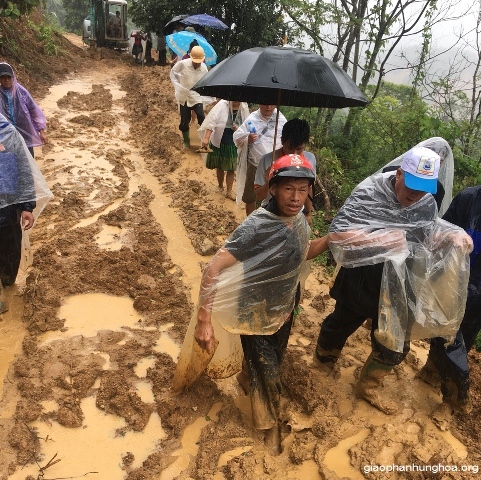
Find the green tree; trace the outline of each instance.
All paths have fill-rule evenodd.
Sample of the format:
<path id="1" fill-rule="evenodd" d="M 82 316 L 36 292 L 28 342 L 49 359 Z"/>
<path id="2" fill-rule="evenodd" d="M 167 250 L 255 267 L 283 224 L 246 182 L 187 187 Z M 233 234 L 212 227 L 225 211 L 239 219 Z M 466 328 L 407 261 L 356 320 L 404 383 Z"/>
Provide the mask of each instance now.
<path id="1" fill-rule="evenodd" d="M 61 27 L 65 27 L 65 11 L 62 0 L 47 0 L 45 3 L 45 8 L 53 24 L 57 25 Z"/>
<path id="2" fill-rule="evenodd" d="M 436 125 L 432 118 L 428 105 L 416 95 L 403 102 L 394 96 L 381 94 L 377 96 L 365 109 L 358 111 L 353 121 L 351 134 L 348 139 L 343 135 L 331 135 L 330 139 L 337 153 L 343 159 L 343 169 L 347 172 L 346 177 L 351 178 L 354 184 L 375 172 L 388 162 L 424 139 L 437 134 Z M 393 84 L 389 84 L 388 91 L 396 93 Z M 401 92 L 408 87 L 401 86 L 397 90 Z"/>
<path id="3" fill-rule="evenodd" d="M 17 18 L 21 15 L 31 12 L 33 8 L 37 7 L 41 4 L 40 0 L 0 0 L 0 16 L 7 17 Z"/>
<path id="4" fill-rule="evenodd" d="M 210 29 L 206 31 L 206 36 L 216 51 L 220 59 L 251 47 L 273 45 L 281 43 L 285 29 L 283 17 L 278 3 L 272 0 L 229 0 L 222 2 L 200 0 L 195 2 L 184 0 L 173 2 L 165 0 L 132 0 L 129 9 L 130 15 L 135 24 L 147 30 L 163 33 L 164 25 L 177 15 L 188 14 L 207 13 L 220 19 L 229 26 L 236 24 L 233 29 L 223 30 Z"/>
<path id="5" fill-rule="evenodd" d="M 89 0 L 63 0 L 63 5 L 65 12 L 65 28 L 69 31 L 80 33 L 81 31 L 83 21 L 89 13 Z"/>

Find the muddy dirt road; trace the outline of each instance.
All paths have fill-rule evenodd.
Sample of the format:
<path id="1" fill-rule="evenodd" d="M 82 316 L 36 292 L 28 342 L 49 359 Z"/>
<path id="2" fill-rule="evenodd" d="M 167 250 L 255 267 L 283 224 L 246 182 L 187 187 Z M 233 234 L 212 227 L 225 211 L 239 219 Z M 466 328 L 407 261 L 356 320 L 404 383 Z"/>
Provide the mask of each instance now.
<path id="1" fill-rule="evenodd" d="M 180 347 L 195 303 L 202 265 L 243 218 L 243 211 L 216 191 L 215 173 L 206 169 L 194 148 L 183 151 L 168 67 L 136 67 L 128 55 L 88 55 L 89 68 L 52 87 L 48 95 L 38 101 L 48 116 L 50 144 L 36 150 L 36 159 L 54 195 L 30 236 L 34 261 L 30 268 L 6 294 L 10 309 L 0 320 L 0 374 L 2 383 L 0 406 L 0 479 L 97 479 L 101 480 L 180 479 L 252 479 L 473 478 L 476 467 L 481 463 L 477 423 L 480 396 L 479 355 L 472 353 L 474 412 L 466 418 L 455 417 L 451 423 L 436 425 L 430 416 L 440 402 L 439 392 L 414 378 L 428 354 L 424 342 L 416 343 L 404 364 L 396 368 L 384 391 L 399 403 L 399 414 L 387 416 L 355 397 L 352 389 L 369 349 L 368 330 L 362 329 L 350 338 L 334 376 L 325 377 L 311 360 L 320 323 L 332 307 L 324 271 L 315 267 L 307 281 L 303 309 L 292 334 L 283 371 L 285 428 L 282 455 L 270 457 L 251 430 L 248 399 L 233 378 L 214 382 L 204 375 L 185 393 L 175 397 L 169 390 Z M 385 472 L 386 466 L 411 467 L 411 471 Z"/>

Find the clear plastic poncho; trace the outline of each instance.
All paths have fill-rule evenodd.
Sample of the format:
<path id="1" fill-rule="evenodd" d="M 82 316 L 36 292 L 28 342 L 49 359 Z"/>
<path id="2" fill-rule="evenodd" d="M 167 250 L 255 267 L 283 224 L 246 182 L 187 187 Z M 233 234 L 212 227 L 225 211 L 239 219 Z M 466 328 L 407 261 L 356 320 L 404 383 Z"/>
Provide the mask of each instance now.
<path id="1" fill-rule="evenodd" d="M 178 61 L 172 68 L 170 72 L 170 79 L 173 85 L 175 93 L 175 97 L 179 105 L 184 105 L 187 101 L 187 106 L 191 107 L 196 104 L 201 103 L 205 105 L 215 102 L 215 97 L 203 96 L 191 89 L 208 71 L 207 67 L 203 62 L 198 69 L 192 68 L 192 62 L 190 58 L 188 59 Z"/>
<path id="2" fill-rule="evenodd" d="M 220 148 L 220 145 L 223 134 L 226 127 L 232 127 L 232 125 L 227 125 L 229 118 L 229 112 L 231 113 L 230 117 L 236 125 L 242 124 L 250 114 L 247 103 L 241 102 L 237 111 L 237 114 L 234 118 L 232 107 L 232 103 L 227 100 L 219 100 L 215 106 L 210 111 L 205 118 L 202 124 L 198 130 L 201 141 L 203 140 L 206 130 L 212 130 L 210 141 L 215 147 Z"/>
<path id="3" fill-rule="evenodd" d="M 217 279 L 203 279 L 198 304 L 210 308 L 212 315 L 224 329 L 232 333 L 264 335 L 275 333 L 285 322 L 292 311 L 299 281 L 308 251 L 310 230 L 304 215 L 300 213 L 293 217 L 281 217 L 262 208 L 252 213 L 234 232 L 216 256 L 224 249 L 240 260 L 220 273 Z M 205 275 L 209 275 L 208 268 Z"/>
<path id="4" fill-rule="evenodd" d="M 380 343 L 394 351 L 403 352 L 403 342 L 422 338 L 443 337 L 449 340 L 455 336 L 464 314 L 469 276 L 469 251 L 462 247 L 461 237 L 466 235 L 463 230 L 438 218 L 435 200 L 431 195 L 424 195 L 419 201 L 408 207 L 402 207 L 396 198 L 392 181 L 394 172 L 373 175 L 357 186 L 333 220 L 329 230 L 329 246 L 337 263 L 347 268 L 352 268 L 384 263 L 379 302 L 379 329 L 375 334 Z"/>
<path id="5" fill-rule="evenodd" d="M 448 142 L 441 137 L 431 137 L 417 144 L 415 147 L 425 147 L 431 149 L 439 155 L 441 159 L 441 166 L 439 172 L 438 179 L 442 184 L 445 191 L 443 200 L 440 208 L 439 209 L 439 216 L 442 217 L 449 206 L 452 200 L 454 169 L 454 159 L 452 150 Z M 399 166 L 401 165 L 404 154 L 402 154 L 384 166 L 383 169 L 392 166 Z M 382 169 L 376 172 L 377 173 L 381 173 Z"/>
<path id="6" fill-rule="evenodd" d="M 0 215 L 2 209 L 11 205 L 36 202 L 36 206 L 33 213 L 36 220 L 41 212 L 53 195 L 49 189 L 42 174 L 30 153 L 23 138 L 14 126 L 9 123 L 4 116 L 0 114 L 0 143 L 4 148 L 0 153 Z M 25 268 L 30 261 L 24 259 L 25 251 L 28 247 L 28 237 L 29 231 L 23 233 L 23 247 L 21 268 Z"/>
<path id="7" fill-rule="evenodd" d="M 28 147 L 41 146 L 43 143 L 38 132 L 46 129 L 46 118 L 43 112 L 35 102 L 26 88 L 19 84 L 14 73 L 12 86 L 10 90 L 0 88 L 0 113 L 17 128 L 25 140 Z"/>
<path id="8" fill-rule="evenodd" d="M 0 209 L 10 205 L 28 202 L 37 202 L 35 213 L 36 218 L 39 214 L 49 200 L 53 196 L 46 183 L 44 178 L 32 156 L 30 154 L 24 140 L 15 127 L 8 122 L 4 116 L 0 114 L 0 142 L 3 146 L 4 150 L 0 152 Z"/>
<path id="9" fill-rule="evenodd" d="M 293 309 L 298 283 L 309 267 L 306 258 L 309 246 L 310 229 L 304 215 L 300 213 L 294 217 L 280 217 L 259 207 L 235 231 L 213 258 L 204 272 L 197 306 L 192 317 L 182 346 L 173 380 L 173 391 L 180 391 L 191 383 L 204 369 L 211 378 L 228 378 L 241 370 L 243 355 L 239 334 L 250 334 L 267 335 L 275 333 L 289 317 Z M 198 311 L 201 306 L 210 310 L 214 334 L 218 344 L 214 354 L 210 356 L 195 343 L 194 334 Z M 210 276 L 211 267 L 225 250 L 239 259 L 234 264 L 222 269 L 218 275 Z"/>

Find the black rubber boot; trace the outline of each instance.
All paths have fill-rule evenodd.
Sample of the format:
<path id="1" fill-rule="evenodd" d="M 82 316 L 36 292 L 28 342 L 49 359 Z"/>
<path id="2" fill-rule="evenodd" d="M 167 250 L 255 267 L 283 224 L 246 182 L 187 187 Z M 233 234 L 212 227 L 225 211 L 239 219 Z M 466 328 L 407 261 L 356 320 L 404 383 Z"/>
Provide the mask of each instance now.
<path id="1" fill-rule="evenodd" d="M 183 143 L 185 148 L 190 148 L 190 132 L 188 131 L 186 132 L 182 132 L 183 138 Z"/>

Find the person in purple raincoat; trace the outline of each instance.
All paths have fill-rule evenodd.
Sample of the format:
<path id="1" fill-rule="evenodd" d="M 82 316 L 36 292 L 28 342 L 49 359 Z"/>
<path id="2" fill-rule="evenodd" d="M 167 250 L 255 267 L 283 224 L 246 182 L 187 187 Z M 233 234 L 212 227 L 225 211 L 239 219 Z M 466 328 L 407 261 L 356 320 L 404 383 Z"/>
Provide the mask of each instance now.
<path id="1" fill-rule="evenodd" d="M 46 125 L 46 118 L 43 112 L 33 99 L 27 89 L 18 83 L 11 66 L 5 62 L 0 62 L 0 113 L 4 115 L 10 123 L 15 126 L 25 141 L 31 155 L 34 156 L 34 152 L 33 147 L 42 145 L 49 142 L 45 133 Z"/>

